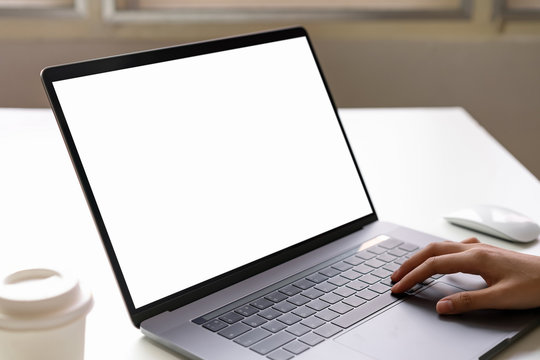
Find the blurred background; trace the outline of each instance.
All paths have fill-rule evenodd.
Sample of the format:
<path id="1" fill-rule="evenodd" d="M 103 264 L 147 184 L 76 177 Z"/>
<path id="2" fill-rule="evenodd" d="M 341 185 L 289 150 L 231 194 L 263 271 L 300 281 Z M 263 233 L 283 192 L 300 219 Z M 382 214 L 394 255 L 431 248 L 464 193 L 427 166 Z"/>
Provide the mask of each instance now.
<path id="1" fill-rule="evenodd" d="M 462 106 L 539 179 L 540 171 L 540 0 L 0 0 L 0 107 L 49 107 L 39 77 L 41 69 L 50 65 L 140 50 L 294 25 L 303 25 L 309 32 L 338 107 L 403 107 Z"/>

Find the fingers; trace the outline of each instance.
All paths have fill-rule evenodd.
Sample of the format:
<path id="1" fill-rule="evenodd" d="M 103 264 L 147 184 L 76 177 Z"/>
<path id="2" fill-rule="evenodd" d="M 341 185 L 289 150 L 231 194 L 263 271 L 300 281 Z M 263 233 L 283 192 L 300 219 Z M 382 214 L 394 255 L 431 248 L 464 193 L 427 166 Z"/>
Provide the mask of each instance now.
<path id="1" fill-rule="evenodd" d="M 457 252 L 429 257 L 428 259 L 417 266 L 404 276 L 400 281 L 393 285 L 392 292 L 399 293 L 406 291 L 415 285 L 436 274 L 448 274 L 460 272 L 471 273 L 478 273 L 478 263 L 474 260 L 469 252 Z"/>
<path id="2" fill-rule="evenodd" d="M 439 314 L 458 314 L 474 310 L 490 308 L 500 308 L 498 301 L 498 297 L 492 294 L 495 292 L 493 288 L 486 288 L 480 290 L 459 292 L 446 297 L 440 300 L 436 305 L 436 309 Z"/>
<path id="3" fill-rule="evenodd" d="M 392 274 L 391 278 L 393 282 L 398 282 L 411 271 L 419 266 L 431 257 L 460 252 L 467 249 L 467 245 L 463 243 L 446 241 L 442 242 L 438 242 L 430 244 L 403 263 L 401 267 Z"/>

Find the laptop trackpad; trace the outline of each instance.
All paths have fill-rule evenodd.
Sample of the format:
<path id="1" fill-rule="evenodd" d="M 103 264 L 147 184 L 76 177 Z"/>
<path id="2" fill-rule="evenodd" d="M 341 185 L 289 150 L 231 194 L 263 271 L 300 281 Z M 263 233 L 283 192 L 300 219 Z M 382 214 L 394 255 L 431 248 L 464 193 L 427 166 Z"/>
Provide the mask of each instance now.
<path id="1" fill-rule="evenodd" d="M 336 339 L 337 342 L 375 359 L 434 359 L 438 358 L 459 359 L 466 359 L 484 354 L 503 340 L 516 328 L 516 321 L 524 321 L 512 312 L 490 311 L 482 311 L 472 312 L 465 315 L 439 316 L 435 310 L 435 303 L 442 297 L 463 290 L 438 281 L 432 286 L 368 321 L 360 325 Z"/>

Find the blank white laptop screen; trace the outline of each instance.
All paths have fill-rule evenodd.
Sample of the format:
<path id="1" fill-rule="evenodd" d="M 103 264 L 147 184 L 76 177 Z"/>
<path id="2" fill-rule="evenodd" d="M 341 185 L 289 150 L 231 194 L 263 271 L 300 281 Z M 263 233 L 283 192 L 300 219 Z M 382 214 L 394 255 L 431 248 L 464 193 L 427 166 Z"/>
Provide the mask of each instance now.
<path id="1" fill-rule="evenodd" d="M 171 294 L 369 214 L 372 210 L 307 41 L 304 37 L 270 43 L 58 81 L 53 84 L 136 308 L 143 306 Z"/>

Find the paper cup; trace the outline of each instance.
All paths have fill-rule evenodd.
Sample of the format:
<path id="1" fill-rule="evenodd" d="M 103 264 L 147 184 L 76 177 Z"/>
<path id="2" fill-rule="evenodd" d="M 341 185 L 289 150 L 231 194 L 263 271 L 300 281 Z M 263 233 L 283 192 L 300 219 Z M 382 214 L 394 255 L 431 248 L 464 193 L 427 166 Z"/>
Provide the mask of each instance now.
<path id="1" fill-rule="evenodd" d="M 64 272 L 49 269 L 37 268 L 14 272 L 0 279 L 0 359 L 21 360 L 39 359 L 44 360 L 82 360 L 84 356 L 84 343 L 85 319 L 93 304 L 93 300 L 90 292 L 82 288 L 76 278 Z"/>

